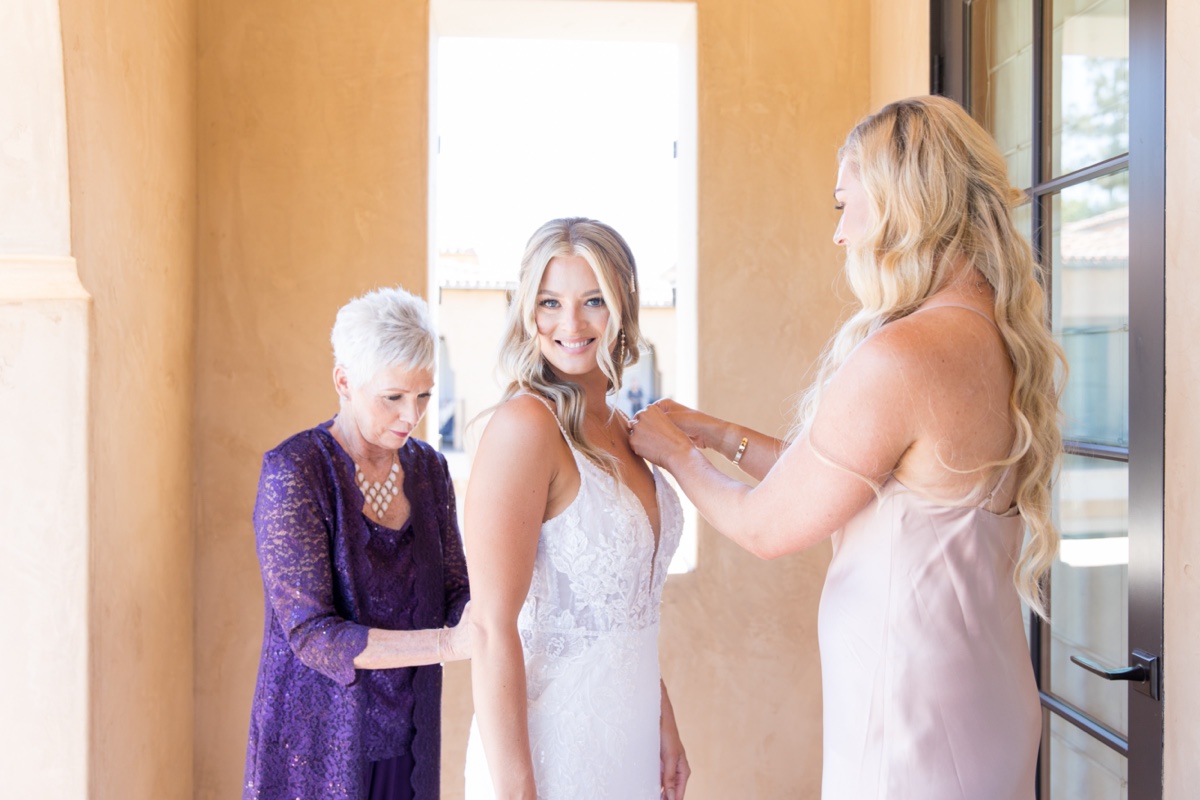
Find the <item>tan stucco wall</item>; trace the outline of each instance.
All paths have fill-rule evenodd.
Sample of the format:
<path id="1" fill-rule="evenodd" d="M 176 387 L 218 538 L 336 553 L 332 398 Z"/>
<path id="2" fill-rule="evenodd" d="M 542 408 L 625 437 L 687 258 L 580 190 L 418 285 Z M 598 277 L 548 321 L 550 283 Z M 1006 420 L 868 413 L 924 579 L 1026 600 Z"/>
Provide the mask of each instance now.
<path id="1" fill-rule="evenodd" d="M 870 106 L 873 111 L 892 101 L 929 92 L 930 58 L 930 3 L 926 0 L 870 0 L 870 36 L 871 40 L 870 61 Z"/>
<path id="2" fill-rule="evenodd" d="M 380 285 L 401 283 L 418 294 L 426 291 L 427 95 L 427 8 L 425 3 L 364 0 L 336 3 L 216 0 L 199 4 L 199 207 L 196 418 L 197 489 L 195 694 L 196 712 L 195 797 L 207 800 L 236 797 L 241 782 L 249 712 L 261 641 L 262 591 L 250 522 L 262 453 L 294 432 L 331 417 L 336 411 L 328 336 L 337 308 L 352 296 Z"/>
<path id="3" fill-rule="evenodd" d="M 195 222 L 195 6 L 193 0 L 168 0 L 148 5 L 130 0 L 61 0 L 70 166 L 71 242 L 82 282 L 93 298 L 90 403 L 89 469 L 91 474 L 90 675 L 90 794 L 94 798 L 188 798 L 192 791 L 192 627 L 191 432 Z"/>
<path id="4" fill-rule="evenodd" d="M 1200 320 L 1194 310 L 1200 306 L 1200 269 L 1196 254 L 1200 252 L 1200 229 L 1195 222 L 1195 210 L 1200 204 L 1200 190 L 1195 177 L 1200 174 L 1200 109 L 1194 89 L 1200 79 L 1200 59 L 1191 34 L 1200 28 L 1200 3 L 1190 0 L 1168 1 L 1167 88 L 1166 287 L 1165 549 L 1164 568 L 1165 620 L 1164 686 L 1165 708 L 1164 787 L 1167 800 L 1195 797 L 1200 782 L 1200 725 L 1200 637 L 1196 621 L 1200 613 L 1200 512 L 1196 500 L 1196 487 L 1200 485 L 1200 421 L 1196 412 L 1200 405 Z"/>
<path id="5" fill-rule="evenodd" d="M 783 432 L 791 400 L 843 309 L 832 293 L 842 260 L 830 238 L 837 219 L 829 199 L 835 176 L 837 146 L 869 105 L 869 21 L 867 0 L 843 3 L 756 4 L 732 0 L 700 0 L 698 12 L 699 50 L 699 404 L 707 410 L 771 432 Z M 673 577 L 666 588 L 662 638 L 663 670 L 695 771 L 693 800 L 734 797 L 801 798 L 819 796 L 821 697 L 816 642 L 816 608 L 828 555 L 826 547 L 769 563 L 760 562 L 701 525 L 697 572 Z"/>

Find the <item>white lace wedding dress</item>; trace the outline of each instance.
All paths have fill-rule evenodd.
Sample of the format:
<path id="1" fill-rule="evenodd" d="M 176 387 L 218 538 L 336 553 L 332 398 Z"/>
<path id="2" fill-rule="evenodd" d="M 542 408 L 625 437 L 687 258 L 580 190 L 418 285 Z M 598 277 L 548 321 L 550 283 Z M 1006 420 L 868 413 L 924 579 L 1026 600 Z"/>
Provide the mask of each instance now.
<path id="1" fill-rule="evenodd" d="M 530 590 L 517 620 L 525 658 L 530 742 L 539 800 L 658 800 L 660 793 L 659 721 L 661 696 L 657 643 L 662 592 L 669 562 L 678 545 L 682 527 L 682 510 L 676 493 L 656 469 L 654 473 L 661 524 L 657 552 L 649 520 L 635 494 L 571 448 L 582 480 L 577 497 L 564 512 L 542 524 Z M 494 795 L 477 726 L 473 720 L 467 752 L 465 792 L 466 800 L 491 800 Z"/>

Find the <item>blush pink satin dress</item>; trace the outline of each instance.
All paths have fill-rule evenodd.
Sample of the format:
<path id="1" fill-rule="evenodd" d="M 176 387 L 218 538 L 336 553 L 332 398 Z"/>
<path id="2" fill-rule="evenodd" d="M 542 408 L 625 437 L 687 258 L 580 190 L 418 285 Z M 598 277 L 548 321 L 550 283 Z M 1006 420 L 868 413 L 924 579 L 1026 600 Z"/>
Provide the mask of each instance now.
<path id="1" fill-rule="evenodd" d="M 1041 723 L 1040 706 L 1022 621 L 1022 608 L 1011 576 L 1022 544 L 1023 523 L 1015 511 L 998 515 L 981 506 L 946 506 L 914 493 L 893 478 L 883 486 L 880 498 L 859 512 L 832 540 L 834 552 L 818 611 L 824 709 L 823 800 L 1032 800 Z"/>

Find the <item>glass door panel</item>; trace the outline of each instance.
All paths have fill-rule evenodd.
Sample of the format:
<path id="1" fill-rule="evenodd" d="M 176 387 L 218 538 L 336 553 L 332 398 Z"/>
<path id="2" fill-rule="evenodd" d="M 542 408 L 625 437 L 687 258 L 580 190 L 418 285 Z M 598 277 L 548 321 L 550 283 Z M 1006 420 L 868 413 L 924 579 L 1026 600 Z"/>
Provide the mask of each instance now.
<path id="1" fill-rule="evenodd" d="M 1051 177 L 1057 177 L 1127 152 L 1129 139 L 1129 50 L 1128 46 L 1129 12 L 1128 0 L 1059 0 L 1048 3 L 1052 32 L 1047 70 L 1051 118 Z"/>
<path id="2" fill-rule="evenodd" d="M 1027 627 L 1046 719 L 1036 789 L 1041 800 L 1151 800 L 1162 797 L 1162 708 L 1159 682 L 1110 682 L 1071 661 L 1074 656 L 1113 678 L 1134 678 L 1112 670 L 1162 658 L 1162 335 L 1164 182 L 1165 0 L 932 0 L 935 47 L 931 76 L 935 90 L 960 101 L 996 140 L 1006 160 L 1012 185 L 1025 190 L 1032 200 L 1013 211 L 1014 221 L 1043 263 L 1052 331 L 1067 353 L 1069 372 L 1063 400 L 1065 460 L 1052 502 L 1063 545 L 1046 583 L 1052 624 L 1031 617 Z"/>
<path id="3" fill-rule="evenodd" d="M 1032 204 L 1027 202 L 1014 209 L 1012 213 L 1013 222 L 1022 235 L 1024 236 L 1027 242 L 1032 242 L 1033 235 L 1032 226 Z"/>
<path id="4" fill-rule="evenodd" d="M 1050 675 L 1042 687 L 1122 736 L 1127 735 L 1127 684 L 1102 680 L 1069 659 L 1073 655 L 1108 668 L 1123 667 L 1128 661 L 1128 464 L 1079 456 L 1066 456 L 1054 492 L 1055 520 L 1063 537 L 1059 555 L 1051 571 Z"/>
<path id="5" fill-rule="evenodd" d="M 1128 171 L 1122 171 L 1069 187 L 1053 196 L 1049 242 L 1052 282 L 1052 327 L 1067 355 L 1069 374 L 1064 399 L 1064 440 L 1120 447 L 1128 447 L 1129 260 L 1128 255 L 1129 228 Z"/>
<path id="6" fill-rule="evenodd" d="M 971 111 L 975 117 L 995 138 L 1008 164 L 1010 180 L 1015 187 L 1026 188 L 1032 185 L 1032 97 L 1033 55 L 1032 0 L 976 0 L 971 12 L 972 98 Z"/>
<path id="7" fill-rule="evenodd" d="M 1055 715 L 1051 715 L 1050 730 L 1050 800 L 1128 800 L 1128 763 L 1126 758 L 1102 744 L 1083 731 Z"/>

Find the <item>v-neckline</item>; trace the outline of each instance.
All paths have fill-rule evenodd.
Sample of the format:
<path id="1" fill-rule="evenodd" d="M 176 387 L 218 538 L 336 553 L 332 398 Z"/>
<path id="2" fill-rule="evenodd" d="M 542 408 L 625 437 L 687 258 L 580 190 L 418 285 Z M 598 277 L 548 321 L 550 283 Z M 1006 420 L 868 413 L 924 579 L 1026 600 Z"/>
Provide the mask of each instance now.
<path id="1" fill-rule="evenodd" d="M 617 481 L 627 489 L 640 509 L 650 531 L 653 540 L 655 544 L 654 551 L 657 556 L 662 533 L 662 520 L 661 505 L 659 495 L 659 472 L 656 466 L 647 464 L 650 471 L 652 481 L 655 506 L 658 511 L 658 530 L 656 534 L 654 525 L 650 519 L 650 516 L 640 498 L 630 485 L 622 481 Z M 613 411 L 621 416 L 628 427 L 630 423 L 629 417 L 618 407 L 614 406 Z M 635 452 L 634 457 L 638 458 Z"/>
<path id="2" fill-rule="evenodd" d="M 621 481 L 617 481 L 620 485 L 631 497 L 634 504 L 640 512 L 640 517 L 649 533 L 652 543 L 652 554 L 650 562 L 651 569 L 650 576 L 650 587 L 652 592 L 658 568 L 657 561 L 661 545 L 662 531 L 662 505 L 660 499 L 659 475 L 656 468 L 651 467 L 651 476 L 654 489 L 655 504 L 658 515 L 658 529 L 657 533 L 648 513 L 642 501 L 629 485 Z"/>
<path id="3" fill-rule="evenodd" d="M 652 592 L 657 574 L 657 560 L 659 555 L 663 530 L 663 520 L 659 481 L 663 480 L 657 467 L 649 464 L 654 490 L 654 498 L 658 513 L 658 530 L 657 534 L 644 505 L 636 492 L 616 475 L 612 475 L 578 451 L 565 430 L 554 409 L 544 397 L 532 392 L 523 392 L 535 398 L 550 411 L 575 461 L 581 482 L 575 498 L 568 504 L 567 510 L 578 501 L 583 492 L 584 470 L 585 465 L 615 482 L 621 490 L 628 492 L 650 537 L 652 544 L 650 587 Z M 613 411 L 620 414 L 628 423 L 628 418 L 620 408 L 613 406 Z M 562 516 L 565 511 L 557 514 L 545 523 Z"/>
<path id="4" fill-rule="evenodd" d="M 572 453 L 575 458 L 577 465 L 581 462 L 612 480 L 617 486 L 619 491 L 628 494 L 627 502 L 631 503 L 638 510 L 636 516 L 649 535 L 652 545 L 650 584 L 652 591 L 658 567 L 657 560 L 660 552 L 663 524 L 660 485 L 661 476 L 657 467 L 650 466 L 655 502 L 658 513 L 659 530 L 657 534 L 644 504 L 638 496 L 628 484 L 603 470 L 572 447 Z M 581 481 L 583 480 L 581 469 Z"/>

